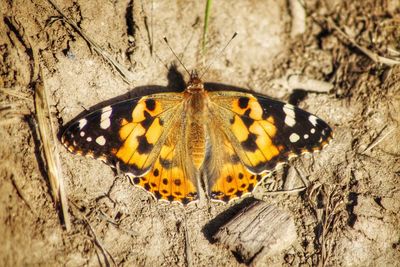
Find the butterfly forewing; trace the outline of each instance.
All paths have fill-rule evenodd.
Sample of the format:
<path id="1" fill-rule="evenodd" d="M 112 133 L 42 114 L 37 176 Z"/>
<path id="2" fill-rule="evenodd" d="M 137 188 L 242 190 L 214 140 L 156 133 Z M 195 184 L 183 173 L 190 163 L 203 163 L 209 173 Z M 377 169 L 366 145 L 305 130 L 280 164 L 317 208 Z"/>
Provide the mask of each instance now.
<path id="1" fill-rule="evenodd" d="M 65 130 L 62 136 L 62 142 L 71 152 L 100 159 L 113 166 L 118 163 L 121 170 L 128 173 L 138 176 L 147 172 L 157 157 L 162 145 L 166 138 L 176 115 L 175 111 L 181 107 L 182 99 L 180 94 L 164 93 L 132 99 L 114 104 L 93 112 L 74 122 Z"/>

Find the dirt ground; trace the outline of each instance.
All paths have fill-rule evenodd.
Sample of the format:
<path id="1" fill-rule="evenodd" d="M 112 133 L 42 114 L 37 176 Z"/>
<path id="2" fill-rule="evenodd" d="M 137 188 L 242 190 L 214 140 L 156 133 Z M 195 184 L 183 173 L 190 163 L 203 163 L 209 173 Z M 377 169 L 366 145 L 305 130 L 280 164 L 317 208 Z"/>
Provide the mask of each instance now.
<path id="1" fill-rule="evenodd" d="M 335 131 L 335 140 L 319 154 L 294 159 L 282 172 L 306 179 L 307 189 L 298 193 L 271 194 L 261 192 L 261 198 L 288 212 L 294 218 L 297 234 L 296 241 L 281 251 L 252 264 L 259 266 L 400 266 L 400 67 L 393 64 L 396 58 L 400 61 L 400 7 L 397 0 L 321 1 L 306 0 L 303 8 L 295 9 L 292 1 L 235 1 L 213 1 L 210 16 L 206 49 L 202 49 L 205 1 L 138 1 L 134 0 L 112 1 L 55 1 L 61 10 L 76 22 L 81 29 L 114 58 L 131 72 L 133 80 L 130 84 L 70 26 L 48 1 L 42 0 L 0 0 L 0 147 L 0 266 L 108 266 L 237 266 L 244 265 L 233 253 L 220 244 L 210 242 L 204 231 L 205 225 L 229 208 L 234 209 L 237 203 L 182 206 L 158 203 L 147 193 L 137 188 L 102 162 L 69 154 L 58 141 L 71 218 L 71 230 L 66 232 L 61 222 L 59 210 L 54 204 L 46 172 L 35 113 L 33 85 L 40 65 L 42 80 L 48 92 L 53 122 L 58 133 L 62 126 L 82 112 L 98 104 L 143 93 L 151 85 L 164 86 L 168 90 L 182 90 L 181 74 L 187 80 L 187 75 L 163 41 L 165 35 L 188 69 L 201 69 L 215 60 L 204 80 L 248 89 L 296 104 L 324 119 Z M 305 88 L 288 84 L 288 78 L 300 76 L 313 83 Z M 218 53 L 235 31 L 239 33 L 223 54 Z M 367 57 L 366 51 L 383 58 Z M 342 30 L 351 40 L 337 30 Z"/>

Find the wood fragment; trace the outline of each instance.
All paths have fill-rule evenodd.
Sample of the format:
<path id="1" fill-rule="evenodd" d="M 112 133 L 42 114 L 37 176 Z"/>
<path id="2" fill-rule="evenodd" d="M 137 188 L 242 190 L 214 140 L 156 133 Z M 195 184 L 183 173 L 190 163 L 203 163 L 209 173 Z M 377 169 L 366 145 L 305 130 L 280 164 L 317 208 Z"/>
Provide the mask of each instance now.
<path id="1" fill-rule="evenodd" d="M 47 173 L 49 180 L 52 194 L 56 205 L 60 205 L 66 230 L 69 231 L 71 226 L 68 210 L 68 203 L 64 186 L 58 150 L 56 144 L 57 140 L 51 119 L 47 95 L 45 87 L 42 81 L 38 80 L 35 85 L 35 105 L 36 117 L 40 134 L 40 137 L 44 152 Z"/>
<path id="2" fill-rule="evenodd" d="M 213 240 L 231 250 L 240 260 L 247 264 L 255 264 L 267 256 L 271 256 L 289 247 L 297 238 L 296 230 L 293 218 L 286 212 L 279 209 L 275 206 L 261 201 L 256 200 L 248 206 L 239 211 L 235 216 L 219 227 L 215 234 L 212 236 Z"/>

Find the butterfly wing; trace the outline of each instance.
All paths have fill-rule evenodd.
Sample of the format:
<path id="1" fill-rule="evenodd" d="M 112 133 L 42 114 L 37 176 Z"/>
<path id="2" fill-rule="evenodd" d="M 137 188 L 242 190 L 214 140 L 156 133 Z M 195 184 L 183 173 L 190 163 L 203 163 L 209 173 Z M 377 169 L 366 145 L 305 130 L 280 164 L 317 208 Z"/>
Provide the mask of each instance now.
<path id="1" fill-rule="evenodd" d="M 211 116 L 215 118 L 220 129 L 218 135 L 224 136 L 225 142 L 230 144 L 225 146 L 226 154 L 233 155 L 226 159 L 222 165 L 222 172 L 210 172 L 210 187 L 213 192 L 212 197 L 221 200 L 229 200 L 240 195 L 251 191 L 254 187 L 254 180 L 248 179 L 248 185 L 245 190 L 241 190 L 240 186 L 233 186 L 235 183 L 239 185 L 239 176 L 252 177 L 258 182 L 262 178 L 263 174 L 274 169 L 278 163 L 285 162 L 291 157 L 307 152 L 311 152 L 322 149 L 332 138 L 332 130 L 324 121 L 305 111 L 288 104 L 273 100 L 264 96 L 238 92 L 226 91 L 208 92 L 213 107 L 210 108 Z M 228 188 L 223 181 L 233 180 L 228 191 L 222 188 Z M 225 176 L 224 168 L 230 169 L 230 174 Z M 229 190 L 236 193 L 229 195 Z M 213 166 L 212 159 L 208 165 Z M 236 166 L 232 163 L 239 160 Z"/>
<path id="2" fill-rule="evenodd" d="M 140 177 L 134 177 L 133 182 L 137 185 L 142 187 L 153 194 L 158 199 L 169 201 L 175 201 L 186 204 L 195 200 L 198 198 L 197 187 L 196 188 L 197 182 L 196 178 L 198 174 L 198 170 L 194 166 L 189 157 L 185 148 L 185 140 L 187 140 L 184 135 L 184 120 L 177 120 L 171 130 L 165 142 L 162 147 L 159 155 L 150 171 L 146 174 Z"/>
<path id="3" fill-rule="evenodd" d="M 61 140 L 70 152 L 102 160 L 112 166 L 118 165 L 121 171 L 135 178 L 134 183 L 152 193 L 157 197 L 171 200 L 187 199 L 194 200 L 197 191 L 192 182 L 187 180 L 183 175 L 183 171 L 179 172 L 182 168 L 169 168 L 166 162 L 170 159 L 176 160 L 175 152 L 177 133 L 176 133 L 183 107 L 183 96 L 179 93 L 161 93 L 123 101 L 93 112 L 78 120 L 73 121 L 63 133 Z M 166 193 L 165 183 L 171 185 Z M 179 183 L 183 184 L 181 186 L 175 185 Z M 157 192 L 163 193 L 161 197 Z M 175 193 L 181 194 L 179 198 Z"/>
<path id="4" fill-rule="evenodd" d="M 204 170 L 208 179 L 208 192 L 211 199 L 226 202 L 243 196 L 252 192 L 256 185 L 261 179 L 261 176 L 250 172 L 248 170 L 239 157 L 240 152 L 237 151 L 225 132 L 223 124 L 222 125 L 218 119 L 209 121 L 209 148 L 206 155 L 206 160 L 204 166 Z"/>

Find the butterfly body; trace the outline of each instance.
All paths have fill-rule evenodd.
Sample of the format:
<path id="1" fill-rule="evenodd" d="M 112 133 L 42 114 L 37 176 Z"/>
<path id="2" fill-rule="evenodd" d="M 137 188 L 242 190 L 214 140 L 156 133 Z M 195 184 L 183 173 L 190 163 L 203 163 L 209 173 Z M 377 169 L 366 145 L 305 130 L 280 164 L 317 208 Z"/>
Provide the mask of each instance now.
<path id="1" fill-rule="evenodd" d="M 329 126 L 314 115 L 290 105 L 259 95 L 234 91 L 207 91 L 197 74 L 193 71 L 186 89 L 181 93 L 159 93 L 123 101 L 93 112 L 71 123 L 62 136 L 62 142 L 71 152 L 100 159 L 114 167 L 118 165 L 120 170 L 132 177 L 134 184 L 153 194 L 158 199 L 181 202 L 185 204 L 198 199 L 199 188 L 205 183 L 206 194 L 212 199 L 226 202 L 252 192 L 259 182 L 280 163 L 284 162 L 293 156 L 322 149 L 332 138 L 332 132 Z"/>

